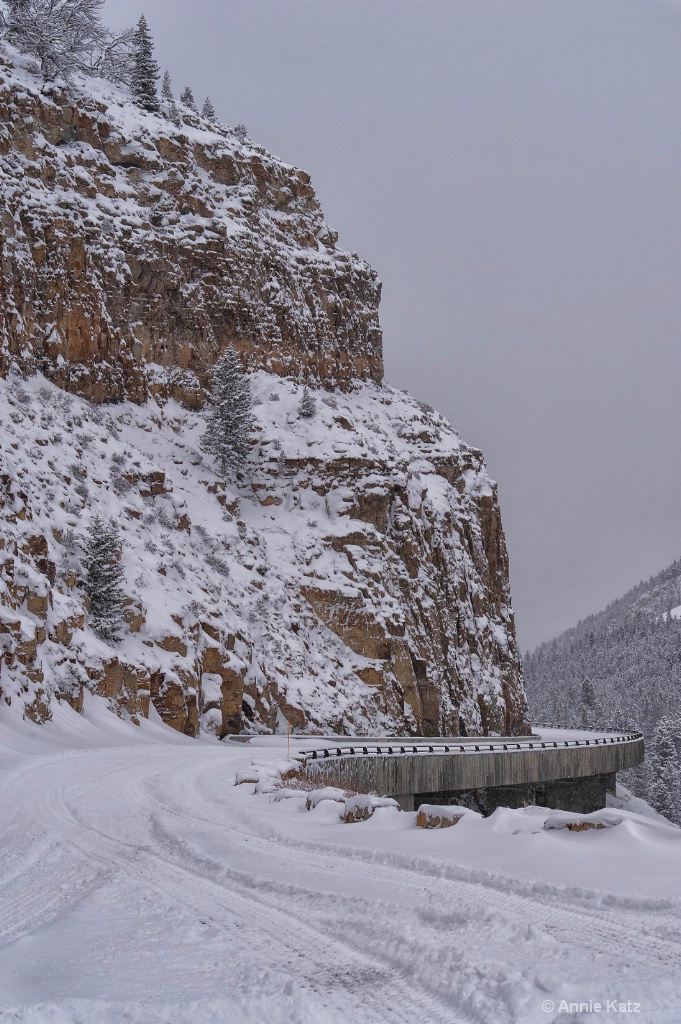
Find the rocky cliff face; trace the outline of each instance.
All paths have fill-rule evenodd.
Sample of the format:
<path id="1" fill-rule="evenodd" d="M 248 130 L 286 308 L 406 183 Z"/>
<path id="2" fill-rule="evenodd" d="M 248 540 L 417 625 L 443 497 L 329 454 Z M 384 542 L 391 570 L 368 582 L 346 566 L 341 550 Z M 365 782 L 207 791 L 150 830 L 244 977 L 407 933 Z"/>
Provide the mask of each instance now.
<path id="1" fill-rule="evenodd" d="M 134 719 L 152 713 L 188 735 L 241 730 L 394 731 L 413 734 L 515 732 L 524 729 L 525 701 L 510 602 L 507 559 L 496 494 L 479 452 L 466 446 L 440 414 L 383 384 L 376 275 L 363 261 L 336 250 L 305 175 L 191 115 L 183 127 L 129 108 L 109 86 L 42 94 L 35 79 L 15 60 L 1 71 L 2 317 L 4 381 L 0 381 L 1 455 L 0 685 L 6 704 L 41 722 L 58 699 L 80 711 L 86 689 L 104 696 L 118 713 Z M 247 471 L 238 487 L 219 479 L 200 451 L 204 374 L 229 341 L 252 372 L 256 421 Z M 81 583 L 83 532 L 95 511 L 119 522 L 126 579 L 126 626 L 121 643 L 109 646 L 93 635 Z M 318 399 L 315 417 L 300 418 L 298 409 L 305 379 Z"/>
<path id="2" fill-rule="evenodd" d="M 91 81 L 69 91 L 45 86 L 18 68 L 0 63 L 0 195 L 2 203 L 0 336 L 5 367 L 11 358 L 96 401 L 145 398 L 151 387 L 164 387 L 188 398 L 194 381 L 181 371 L 205 372 L 228 342 L 244 355 L 249 366 L 346 387 L 354 380 L 381 380 L 383 371 L 377 308 L 381 289 L 374 271 L 363 261 L 335 248 L 336 236 L 325 223 L 307 174 L 187 111 L 181 128 L 163 118 L 132 109 L 120 92 Z M 164 374 L 150 374 L 149 363 L 165 368 Z"/>

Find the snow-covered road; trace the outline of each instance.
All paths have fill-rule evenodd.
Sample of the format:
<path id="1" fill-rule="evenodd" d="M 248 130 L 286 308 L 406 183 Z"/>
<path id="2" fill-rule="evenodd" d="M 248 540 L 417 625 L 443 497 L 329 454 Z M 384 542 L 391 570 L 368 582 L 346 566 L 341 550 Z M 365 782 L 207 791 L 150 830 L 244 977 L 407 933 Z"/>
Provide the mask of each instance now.
<path id="1" fill-rule="evenodd" d="M 3 825 L 0 843 L 0 1021 L 27 1024 L 251 1024 L 384 1024 L 453 1024 L 592 1020 L 595 1012 L 571 1013 L 560 1001 L 601 1003 L 603 1016 L 661 1024 L 681 1021 L 680 830 L 625 811 L 622 825 L 599 833 L 546 833 L 541 810 L 503 811 L 484 821 L 474 816 L 451 830 L 417 830 L 413 816 L 386 807 L 364 824 L 340 825 L 337 804 L 326 802 L 305 813 L 302 798 L 275 803 L 249 785 L 233 786 L 236 770 L 286 754 L 280 740 L 253 747 L 186 739 L 151 721 L 137 728 L 114 717 L 93 697 L 82 719 L 64 707 L 55 722 L 40 728 L 19 721 L 6 709 L 0 718 L 0 795 Z"/>

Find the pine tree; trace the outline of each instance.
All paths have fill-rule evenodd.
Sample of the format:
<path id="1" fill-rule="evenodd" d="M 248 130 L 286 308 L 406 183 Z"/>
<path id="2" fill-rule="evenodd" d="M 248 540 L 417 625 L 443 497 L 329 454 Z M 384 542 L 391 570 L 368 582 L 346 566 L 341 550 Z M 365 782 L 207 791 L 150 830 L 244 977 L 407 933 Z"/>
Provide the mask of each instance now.
<path id="1" fill-rule="evenodd" d="M 580 697 L 581 711 L 581 726 L 586 729 L 593 728 L 595 715 L 595 696 L 593 687 L 588 677 L 584 677 L 582 684 Z"/>
<path id="2" fill-rule="evenodd" d="M 167 113 L 170 119 L 176 126 L 181 127 L 183 122 L 172 92 L 172 87 L 171 78 L 169 73 L 166 69 L 162 78 L 161 95 L 166 105 Z"/>
<path id="3" fill-rule="evenodd" d="M 180 102 L 191 109 L 196 111 L 196 105 L 193 93 L 190 87 L 187 85 L 181 94 L 180 98 Z"/>
<path id="4" fill-rule="evenodd" d="M 157 112 L 160 108 L 156 86 L 156 82 L 159 76 L 159 68 L 153 56 L 153 41 L 145 17 L 142 15 L 138 23 L 134 39 L 134 63 L 131 81 L 131 89 L 135 102 L 144 109 L 151 112 Z"/>
<path id="5" fill-rule="evenodd" d="M 171 78 L 167 69 L 163 74 L 161 90 L 161 95 L 163 99 L 169 102 L 173 102 L 174 98 L 172 93 Z"/>
<path id="6" fill-rule="evenodd" d="M 680 732 L 679 723 L 672 718 L 665 716 L 660 721 L 653 737 L 644 767 L 647 784 L 647 798 L 654 808 L 670 820 L 678 822 L 681 815 L 681 764 L 677 747 Z"/>
<path id="7" fill-rule="evenodd" d="M 306 385 L 303 390 L 303 394 L 299 406 L 299 416 L 303 418 L 312 418 L 316 412 L 316 401 Z"/>
<path id="8" fill-rule="evenodd" d="M 234 135 L 238 138 L 241 143 L 243 143 L 247 137 L 247 127 L 242 123 L 240 123 L 234 127 L 233 131 Z"/>
<path id="9" fill-rule="evenodd" d="M 214 107 L 209 97 L 207 97 L 204 102 L 201 113 L 203 118 L 212 122 L 216 120 L 217 115 Z"/>
<path id="10" fill-rule="evenodd" d="M 213 371 L 210 401 L 211 406 L 206 431 L 201 441 L 202 449 L 216 457 L 220 472 L 224 477 L 240 474 L 246 461 L 250 447 L 247 436 L 252 427 L 250 384 L 248 378 L 242 369 L 234 349 L 230 345 L 217 363 Z"/>
<path id="11" fill-rule="evenodd" d="M 106 523 L 96 514 L 88 529 L 88 536 L 85 545 L 86 574 L 83 586 L 91 604 L 91 619 L 95 630 L 102 639 L 115 643 L 120 637 L 124 596 L 121 587 L 123 572 L 120 563 L 120 549 L 117 529 L 113 522 Z"/>

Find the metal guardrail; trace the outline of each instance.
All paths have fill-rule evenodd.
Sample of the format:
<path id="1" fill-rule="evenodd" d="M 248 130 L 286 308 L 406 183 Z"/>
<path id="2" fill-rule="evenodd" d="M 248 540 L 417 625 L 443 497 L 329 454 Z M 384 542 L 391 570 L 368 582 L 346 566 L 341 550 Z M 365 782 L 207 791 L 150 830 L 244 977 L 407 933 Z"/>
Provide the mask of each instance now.
<path id="1" fill-rule="evenodd" d="M 520 741 L 499 740 L 491 743 L 441 744 L 374 744 L 332 746 L 299 751 L 305 759 L 318 760 L 347 757 L 372 757 L 389 755 L 438 754 L 451 754 L 456 755 L 492 752 L 497 753 L 506 751 L 510 753 L 521 750 L 557 749 L 602 746 L 642 740 L 643 735 L 640 731 L 614 735 L 596 735 L 591 739 L 572 740 Z M 548 726 L 539 726 L 539 728 L 556 728 Z"/>
<path id="2" fill-rule="evenodd" d="M 331 743 L 299 750 L 297 757 L 309 779 L 357 792 L 376 792 L 408 799 L 430 795 L 454 794 L 479 789 L 489 790 L 521 785 L 532 787 L 569 781 L 578 786 L 583 783 L 586 804 L 594 798 L 586 791 L 595 786 L 604 802 L 606 781 L 618 772 L 642 763 L 644 756 L 644 744 L 641 732 L 582 733 L 580 738 L 487 738 L 486 743 L 476 736 L 457 743 L 448 737 L 439 742 L 430 738 L 422 743 L 388 739 L 382 742 L 370 742 L 362 737 L 359 742 Z"/>

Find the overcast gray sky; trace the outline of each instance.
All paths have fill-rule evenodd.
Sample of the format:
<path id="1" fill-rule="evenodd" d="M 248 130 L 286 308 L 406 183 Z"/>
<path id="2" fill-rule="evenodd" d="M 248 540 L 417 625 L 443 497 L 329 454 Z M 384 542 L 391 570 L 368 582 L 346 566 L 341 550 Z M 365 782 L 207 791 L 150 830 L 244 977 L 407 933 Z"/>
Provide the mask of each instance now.
<path id="1" fill-rule="evenodd" d="M 245 122 L 253 139 L 310 172 L 330 224 L 340 232 L 340 243 L 369 259 L 384 282 L 382 312 L 387 380 L 440 408 L 468 441 L 482 448 L 498 487 L 511 560 L 511 581 L 522 649 L 555 635 L 681 555 L 679 445 L 681 421 L 681 4 L 651 0 L 107 0 L 110 24 L 132 23 L 144 11 L 156 41 L 158 62 L 169 69 L 177 92 L 189 82 L 200 102 L 209 93 L 224 123 Z"/>

